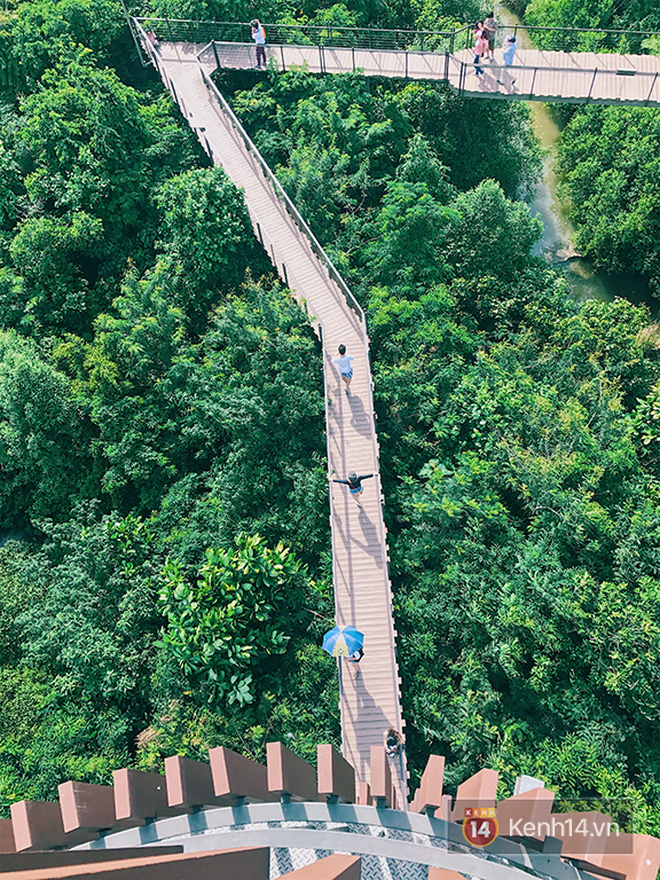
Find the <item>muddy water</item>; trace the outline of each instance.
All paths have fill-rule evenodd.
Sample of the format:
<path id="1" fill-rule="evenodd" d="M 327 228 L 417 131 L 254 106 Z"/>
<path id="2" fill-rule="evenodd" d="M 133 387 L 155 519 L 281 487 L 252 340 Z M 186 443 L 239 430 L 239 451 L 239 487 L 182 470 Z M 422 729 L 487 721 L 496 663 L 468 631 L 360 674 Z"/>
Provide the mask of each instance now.
<path id="1" fill-rule="evenodd" d="M 566 208 L 557 196 L 558 182 L 555 168 L 560 131 L 547 106 L 540 102 L 529 102 L 533 128 L 546 153 L 542 176 L 530 205 L 531 212 L 540 218 L 543 224 L 543 233 L 533 252 L 542 255 L 549 264 L 563 272 L 573 296 L 578 300 L 593 299 L 612 301 L 615 296 L 624 297 L 634 302 L 647 302 L 656 316 L 660 308 L 658 300 L 653 298 L 645 279 L 635 273 L 608 274 L 594 269 L 590 261 L 578 253 L 573 245 L 575 229 L 568 216 Z M 500 41 L 506 34 L 509 27 L 517 26 L 517 42 L 520 49 L 532 47 L 528 35 L 521 27 L 520 18 L 500 3 L 495 4 L 495 14 L 500 24 Z"/>

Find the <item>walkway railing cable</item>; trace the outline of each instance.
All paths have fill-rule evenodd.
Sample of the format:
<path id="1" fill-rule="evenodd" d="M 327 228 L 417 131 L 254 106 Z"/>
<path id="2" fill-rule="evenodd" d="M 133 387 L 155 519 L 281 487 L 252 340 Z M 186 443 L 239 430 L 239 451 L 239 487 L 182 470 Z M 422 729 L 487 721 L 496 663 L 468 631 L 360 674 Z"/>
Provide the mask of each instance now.
<path id="1" fill-rule="evenodd" d="M 301 231 L 306 236 L 315 255 L 325 267 L 331 279 L 337 284 L 350 308 L 355 312 L 360 321 L 365 353 L 368 361 L 366 365 L 371 377 L 371 368 L 369 355 L 370 345 L 364 312 L 333 263 L 267 163 L 249 136 L 226 100 L 204 68 L 203 61 L 214 51 L 212 42 L 199 53 L 198 58 L 200 73 L 205 83 L 231 121 L 234 129 L 238 133 L 246 148 L 256 159 L 264 175 L 270 182 L 276 194 L 284 203 L 288 213 Z M 372 433 L 373 443 L 373 459 L 378 475 L 378 490 L 382 505 L 384 497 L 380 478 L 379 453 L 376 437 L 376 430 Z M 369 409 L 372 419 L 375 419 L 375 409 L 373 397 L 373 382 L 371 378 L 368 384 L 369 402 Z M 384 528 L 380 535 L 383 557 L 387 565 L 388 553 Z"/>
<path id="2" fill-rule="evenodd" d="M 287 211 L 296 224 L 307 238 L 314 253 L 325 267 L 332 280 L 338 285 L 351 309 L 356 313 L 362 323 L 364 323 L 364 312 L 327 254 L 304 219 L 295 206 L 281 184 L 264 159 L 256 146 L 250 138 L 224 97 L 203 67 L 203 61 L 209 51 L 213 51 L 211 43 L 201 51 L 198 57 L 200 64 L 200 73 L 205 83 L 231 121 L 234 128 L 243 141 L 246 148 L 256 159 L 264 175 L 271 183 L 279 199 L 283 201 Z"/>
<path id="3" fill-rule="evenodd" d="M 474 46 L 474 28 L 472 24 L 451 30 L 442 31 L 413 29 L 353 28 L 331 25 L 302 25 L 263 23 L 269 43 L 358 48 L 382 50 L 445 52 L 453 53 Z M 516 35 L 523 30 L 530 34 L 538 47 L 549 50 L 571 50 L 595 52 L 610 52 L 616 50 L 631 54 L 642 54 L 644 50 L 643 42 L 650 37 L 657 36 L 657 31 L 616 29 L 578 28 L 523 25 L 516 25 L 500 29 Z M 154 31 L 159 39 L 176 42 L 207 43 L 211 41 L 244 43 L 250 40 L 250 24 L 246 22 L 200 21 L 166 18 L 138 17 L 133 20 Z"/>

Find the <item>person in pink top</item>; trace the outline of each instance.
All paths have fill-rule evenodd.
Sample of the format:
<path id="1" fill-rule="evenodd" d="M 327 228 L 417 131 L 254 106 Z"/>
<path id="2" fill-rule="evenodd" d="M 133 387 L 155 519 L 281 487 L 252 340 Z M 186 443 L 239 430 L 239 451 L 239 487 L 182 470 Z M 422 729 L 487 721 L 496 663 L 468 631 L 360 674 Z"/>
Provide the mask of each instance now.
<path id="1" fill-rule="evenodd" d="M 475 68 L 475 72 L 476 76 L 483 75 L 484 72 L 479 65 L 482 55 L 488 51 L 488 40 L 485 33 L 483 22 L 479 21 L 477 24 L 475 32 L 475 56 L 474 60 Z"/>

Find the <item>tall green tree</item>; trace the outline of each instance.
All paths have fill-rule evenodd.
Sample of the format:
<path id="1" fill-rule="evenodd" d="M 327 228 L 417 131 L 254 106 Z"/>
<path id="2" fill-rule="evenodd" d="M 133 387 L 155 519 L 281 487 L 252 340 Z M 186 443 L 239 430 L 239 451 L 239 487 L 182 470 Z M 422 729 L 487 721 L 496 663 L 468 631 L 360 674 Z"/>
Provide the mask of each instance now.
<path id="1" fill-rule="evenodd" d="M 64 517 L 77 494 L 85 495 L 90 488 L 88 480 L 90 427 L 84 411 L 76 400 L 68 379 L 40 354 L 33 344 L 10 331 L 1 331 L 0 336 L 0 470 L 2 477 L 0 483 L 1 515 L 4 526 L 11 528 L 25 524 L 26 515 Z"/>

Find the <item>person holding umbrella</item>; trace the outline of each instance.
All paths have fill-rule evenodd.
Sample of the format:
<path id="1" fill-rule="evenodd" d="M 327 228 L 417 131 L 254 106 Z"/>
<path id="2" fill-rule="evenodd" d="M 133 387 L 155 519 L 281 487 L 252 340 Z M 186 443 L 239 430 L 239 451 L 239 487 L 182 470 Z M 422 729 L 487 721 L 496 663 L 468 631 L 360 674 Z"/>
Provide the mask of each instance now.
<path id="1" fill-rule="evenodd" d="M 358 665 L 364 654 L 364 635 L 351 625 L 342 627 L 336 626 L 324 635 L 323 642 L 323 649 L 333 656 L 338 657 L 346 657 L 355 667 L 353 678 L 357 678 L 359 671 Z"/>
<path id="2" fill-rule="evenodd" d="M 356 679 L 359 674 L 359 667 L 358 665 L 364 655 L 364 651 L 363 648 L 360 648 L 355 651 L 348 657 L 348 661 L 352 664 L 354 669 L 353 678 Z"/>

